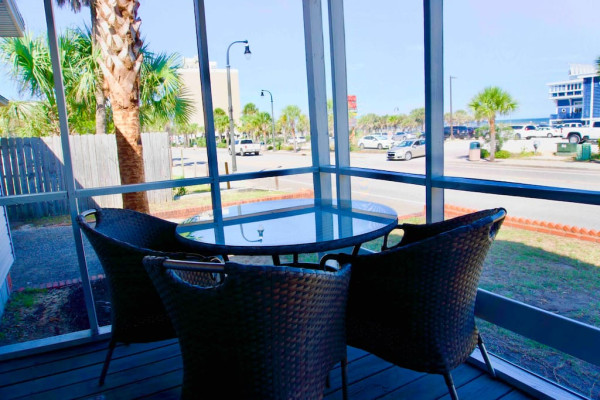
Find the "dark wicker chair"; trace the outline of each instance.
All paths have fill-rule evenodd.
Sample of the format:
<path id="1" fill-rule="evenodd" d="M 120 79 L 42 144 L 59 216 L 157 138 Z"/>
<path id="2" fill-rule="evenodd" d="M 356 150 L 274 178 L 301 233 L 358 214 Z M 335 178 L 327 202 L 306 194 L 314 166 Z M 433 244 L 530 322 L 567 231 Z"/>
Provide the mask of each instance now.
<path id="1" fill-rule="evenodd" d="M 77 222 L 96 252 L 105 273 L 110 294 L 112 327 L 112 335 L 107 354 L 99 380 L 99 385 L 103 384 L 116 343 L 121 342 L 125 344 L 157 341 L 177 337 L 161 300 L 145 270 L 142 261 L 145 255 L 168 256 L 174 258 L 202 257 L 184 252 L 188 249 L 177 242 L 175 234 L 176 224 L 146 214 L 124 209 L 99 208 L 86 211 L 77 217 Z M 214 276 L 205 273 L 202 277 L 206 284 L 214 284 Z M 95 226 L 89 224 L 85 217 L 95 216 Z"/>
<path id="2" fill-rule="evenodd" d="M 352 277 L 350 285 L 347 314 L 347 340 L 349 345 L 362 349 L 404 368 L 443 375 L 453 400 L 458 398 L 450 371 L 466 360 L 478 345 L 491 374 L 496 376 L 474 321 L 474 311 L 477 288 L 485 257 L 506 215 L 506 210 L 499 208 L 479 212 L 437 223 L 425 225 L 402 224 L 397 227 L 405 231 L 402 241 L 394 246 L 388 247 L 388 236 L 384 241 L 384 249 L 379 253 L 352 257 L 345 255 L 328 255 L 323 258 L 322 263 L 330 259 L 352 263 Z"/>
<path id="3" fill-rule="evenodd" d="M 342 381 L 346 383 L 346 347 L 344 322 L 348 287 L 350 276 L 350 265 L 345 265 L 339 270 L 332 271 L 316 270 L 317 265 L 273 266 L 245 265 L 229 262 L 219 267 L 214 264 L 174 261 L 153 257 L 145 257 L 144 264 L 168 310 L 179 338 L 184 368 L 182 398 L 291 399 L 313 399 L 322 398 L 329 369 L 342 360 Z M 224 272 L 223 282 L 211 288 L 194 286 L 186 282 L 180 272 L 195 271 Z"/>

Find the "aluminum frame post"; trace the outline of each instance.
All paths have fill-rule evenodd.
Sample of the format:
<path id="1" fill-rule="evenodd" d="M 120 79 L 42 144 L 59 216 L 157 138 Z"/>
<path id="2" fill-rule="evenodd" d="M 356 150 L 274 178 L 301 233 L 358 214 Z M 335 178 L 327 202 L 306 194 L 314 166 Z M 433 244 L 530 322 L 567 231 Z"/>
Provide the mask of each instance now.
<path id="1" fill-rule="evenodd" d="M 442 178 L 444 174 L 444 145 L 443 122 L 444 87 L 443 56 L 443 0 L 424 0 L 425 87 L 425 119 L 426 151 L 426 217 L 427 223 L 440 221 L 444 219 L 444 188 L 434 187 L 434 180 Z"/>
<path id="2" fill-rule="evenodd" d="M 321 171 L 321 166 L 330 166 L 330 159 L 328 141 L 328 133 L 326 82 L 322 11 L 320 0 L 304 0 L 303 5 L 304 28 L 307 74 L 307 84 L 309 103 L 310 129 L 311 135 L 312 165 L 318 169 L 313 174 L 313 184 L 315 201 L 331 203 L 332 199 L 332 187 L 330 174 Z"/>
<path id="3" fill-rule="evenodd" d="M 99 330 L 98 322 L 93 300 L 93 297 L 83 245 L 82 234 L 76 219 L 78 214 L 78 210 L 77 199 L 74 193 L 76 189 L 69 140 L 69 130 L 62 72 L 52 4 L 52 0 L 44 0 L 44 4 L 48 34 L 48 38 L 53 74 L 57 107 L 58 111 L 61 141 L 66 184 L 67 186 L 67 196 L 70 211 L 72 228 L 82 283 L 85 303 L 92 335 L 97 335 Z"/>

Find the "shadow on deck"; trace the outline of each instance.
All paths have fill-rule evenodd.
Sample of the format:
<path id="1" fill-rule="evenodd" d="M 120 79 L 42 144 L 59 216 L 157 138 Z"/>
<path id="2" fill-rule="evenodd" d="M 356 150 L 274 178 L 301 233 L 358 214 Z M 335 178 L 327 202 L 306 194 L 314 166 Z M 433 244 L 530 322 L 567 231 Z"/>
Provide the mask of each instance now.
<path id="1" fill-rule="evenodd" d="M 0 363 L 0 399 L 70 399 L 74 398 L 119 399 L 141 398 L 156 399 L 179 399 L 182 376 L 182 363 L 177 340 L 169 340 L 161 342 L 116 347 L 104 387 L 98 387 L 98 378 L 106 352 L 107 342 L 103 341 L 7 361 Z M 349 397 L 356 400 L 401 398 L 408 399 L 428 399 L 449 398 L 443 377 L 439 375 L 430 375 L 407 370 L 392 365 L 368 353 L 349 347 L 348 356 Z M 474 399 L 482 400 L 495 399 L 511 400 L 532 398 L 507 384 L 492 379 L 483 371 L 472 365 L 464 364 L 454 370 L 453 375 L 461 400 Z M 340 370 L 336 368 L 331 374 L 331 386 L 325 393 L 325 399 L 342 399 Z"/>

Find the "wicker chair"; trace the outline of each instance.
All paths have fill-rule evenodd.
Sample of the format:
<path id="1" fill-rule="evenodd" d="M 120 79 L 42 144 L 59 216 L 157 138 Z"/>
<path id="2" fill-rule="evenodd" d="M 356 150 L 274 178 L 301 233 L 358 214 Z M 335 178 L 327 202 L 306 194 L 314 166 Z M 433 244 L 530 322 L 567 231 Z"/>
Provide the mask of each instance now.
<path id="1" fill-rule="evenodd" d="M 182 398 L 305 399 L 322 399 L 328 372 L 337 362 L 342 361 L 342 380 L 346 389 L 346 348 L 344 319 L 351 266 L 345 265 L 339 270 L 331 271 L 315 270 L 318 266 L 311 264 L 297 264 L 293 266 L 271 266 L 245 265 L 229 262 L 217 267 L 213 264 L 165 260 L 164 258 L 146 257 L 144 263 L 148 272 L 165 304 L 179 338 L 184 368 Z M 224 272 L 223 282 L 211 288 L 193 286 L 182 279 L 181 272 L 195 271 Z"/>
<path id="2" fill-rule="evenodd" d="M 479 212 L 434 224 L 422 225 L 403 224 L 397 227 L 404 230 L 403 241 L 389 248 L 386 234 L 383 250 L 379 253 L 352 257 L 345 255 L 328 255 L 323 258 L 322 263 L 330 259 L 352 263 L 352 276 L 349 292 L 347 315 L 347 340 L 349 345 L 363 349 L 399 366 L 418 371 L 444 375 L 452 399 L 458 398 L 450 371 L 467 359 L 478 345 L 491 375 L 496 376 L 473 318 L 478 284 L 485 257 L 506 215 L 506 210 L 499 208 Z"/>
<path id="3" fill-rule="evenodd" d="M 112 336 L 109 344 L 108 351 L 98 383 L 103 385 L 113 352 L 117 342 L 130 343 L 152 342 L 177 337 L 162 302 L 142 264 L 143 257 L 147 255 L 166 256 L 174 258 L 187 258 L 193 255 L 183 252 L 188 249 L 178 243 L 175 236 L 176 224 L 148 215 L 130 210 L 122 209 L 99 208 L 86 211 L 77 217 L 77 222 L 96 252 L 105 273 L 110 293 L 111 304 Z M 213 275 L 206 274 L 202 277 L 206 284 L 214 284 Z M 95 215 L 95 226 L 90 225 L 85 218 Z M 204 258 L 193 254 L 194 258 Z"/>

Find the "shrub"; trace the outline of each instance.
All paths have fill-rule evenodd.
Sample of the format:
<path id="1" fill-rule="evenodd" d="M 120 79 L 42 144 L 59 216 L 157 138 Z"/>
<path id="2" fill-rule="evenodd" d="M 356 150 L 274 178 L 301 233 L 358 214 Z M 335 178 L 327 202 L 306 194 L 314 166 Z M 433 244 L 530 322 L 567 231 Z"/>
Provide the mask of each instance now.
<path id="1" fill-rule="evenodd" d="M 179 188 L 174 188 L 174 195 L 177 197 L 183 196 L 187 194 L 187 190 L 186 187 L 177 187 Z"/>
<path id="2" fill-rule="evenodd" d="M 501 159 L 505 159 L 510 158 L 511 155 L 510 152 L 509 152 L 505 150 L 499 150 L 495 152 L 495 158 Z"/>
<path id="3" fill-rule="evenodd" d="M 221 142 L 217 143 L 217 148 L 227 148 L 228 146 L 226 142 Z"/>
<path id="4" fill-rule="evenodd" d="M 488 150 L 481 148 L 480 150 L 480 154 L 481 158 L 488 158 L 490 154 Z"/>

